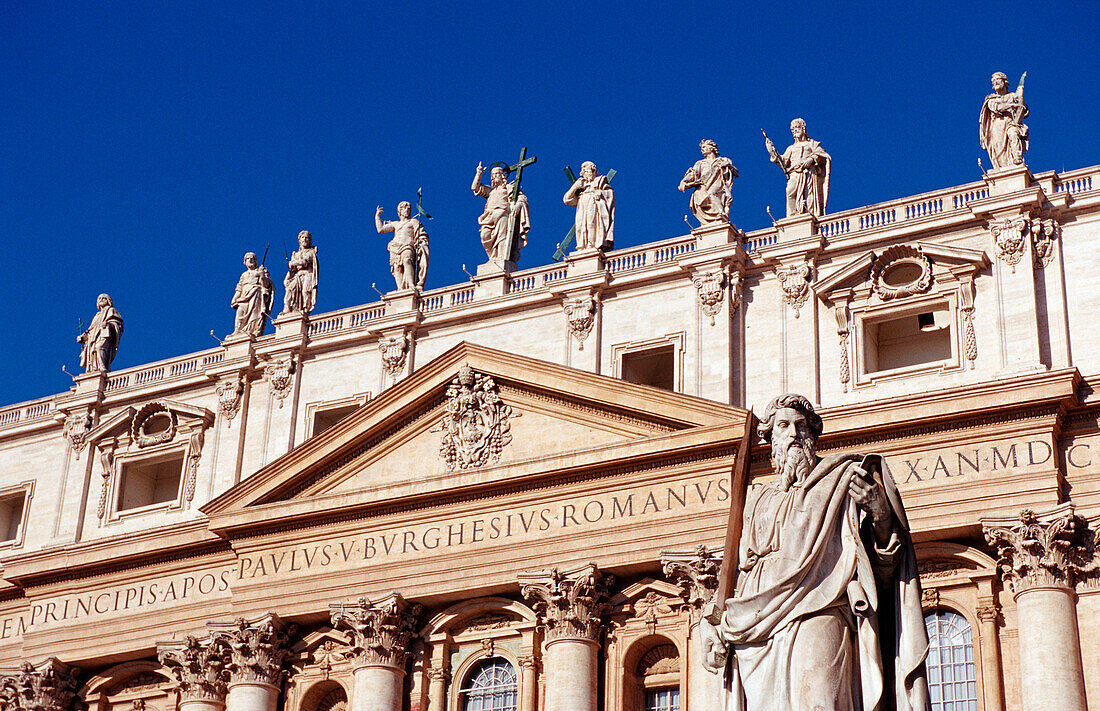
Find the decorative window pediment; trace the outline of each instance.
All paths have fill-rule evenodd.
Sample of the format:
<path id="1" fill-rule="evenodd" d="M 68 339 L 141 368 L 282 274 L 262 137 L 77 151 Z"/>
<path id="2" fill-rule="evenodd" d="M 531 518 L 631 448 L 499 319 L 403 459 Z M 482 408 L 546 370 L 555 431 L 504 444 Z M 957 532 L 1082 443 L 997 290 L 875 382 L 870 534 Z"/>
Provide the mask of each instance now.
<path id="1" fill-rule="evenodd" d="M 815 286 L 816 294 L 834 310 L 839 344 L 839 379 L 846 393 L 850 384 L 856 388 L 868 386 L 883 378 L 904 376 L 933 370 L 944 371 L 973 367 L 977 356 L 977 343 L 973 325 L 973 284 L 976 274 L 989 265 L 989 257 L 984 251 L 953 247 L 923 241 L 860 254 L 818 281 Z"/>

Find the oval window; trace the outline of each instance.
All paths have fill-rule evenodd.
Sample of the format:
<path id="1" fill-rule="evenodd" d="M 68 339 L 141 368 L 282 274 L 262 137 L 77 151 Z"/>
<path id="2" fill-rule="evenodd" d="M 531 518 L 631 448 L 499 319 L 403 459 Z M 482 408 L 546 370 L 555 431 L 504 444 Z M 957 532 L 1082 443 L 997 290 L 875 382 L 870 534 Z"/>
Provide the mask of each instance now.
<path id="1" fill-rule="evenodd" d="M 882 274 L 881 278 L 884 283 L 890 286 L 896 287 L 908 285 L 919 280 L 924 273 L 923 265 L 910 261 L 898 261 L 888 267 Z"/>

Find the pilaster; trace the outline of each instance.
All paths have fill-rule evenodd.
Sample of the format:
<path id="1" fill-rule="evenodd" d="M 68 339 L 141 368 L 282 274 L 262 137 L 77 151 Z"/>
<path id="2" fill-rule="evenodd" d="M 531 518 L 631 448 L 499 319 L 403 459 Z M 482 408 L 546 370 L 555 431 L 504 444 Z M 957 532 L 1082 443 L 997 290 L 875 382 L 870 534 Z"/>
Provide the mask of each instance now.
<path id="1" fill-rule="evenodd" d="M 79 670 L 50 657 L 38 665 L 33 665 L 25 661 L 18 670 L 0 670 L 0 706 L 7 711 L 71 711 L 78 686 L 77 677 Z"/>

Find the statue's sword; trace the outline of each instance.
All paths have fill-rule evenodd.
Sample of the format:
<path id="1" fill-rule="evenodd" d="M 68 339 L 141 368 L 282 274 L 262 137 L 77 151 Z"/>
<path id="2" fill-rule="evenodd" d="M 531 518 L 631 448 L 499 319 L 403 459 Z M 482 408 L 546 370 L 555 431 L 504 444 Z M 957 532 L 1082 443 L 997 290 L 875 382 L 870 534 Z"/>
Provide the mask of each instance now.
<path id="1" fill-rule="evenodd" d="M 753 440 L 756 424 L 756 418 L 750 410 L 744 423 L 744 430 L 731 473 L 731 487 L 730 508 L 717 589 L 714 601 L 720 611 L 725 600 L 733 595 L 739 566 L 738 557 L 749 478 L 749 470 Z"/>

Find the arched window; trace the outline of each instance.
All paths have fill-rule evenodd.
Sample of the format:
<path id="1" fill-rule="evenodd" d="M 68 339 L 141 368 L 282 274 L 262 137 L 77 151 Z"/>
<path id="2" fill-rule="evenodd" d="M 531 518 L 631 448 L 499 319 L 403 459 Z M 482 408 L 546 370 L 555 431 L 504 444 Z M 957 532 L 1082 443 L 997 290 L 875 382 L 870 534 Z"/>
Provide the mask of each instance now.
<path id="1" fill-rule="evenodd" d="M 679 657 L 677 649 L 674 644 L 661 644 L 648 651 L 639 661 L 636 672 L 642 686 L 644 711 L 680 711 L 679 666 Z"/>
<path id="2" fill-rule="evenodd" d="M 977 711 L 977 694 L 972 629 L 964 617 L 954 612 L 946 610 L 937 610 L 924 615 L 930 644 L 927 662 L 928 679 L 933 711 Z"/>
<path id="3" fill-rule="evenodd" d="M 468 681 L 465 687 L 461 689 L 463 711 L 517 711 L 517 686 L 515 670 L 510 663 L 500 657 L 492 657 L 482 662 L 473 668 L 467 677 Z"/>

